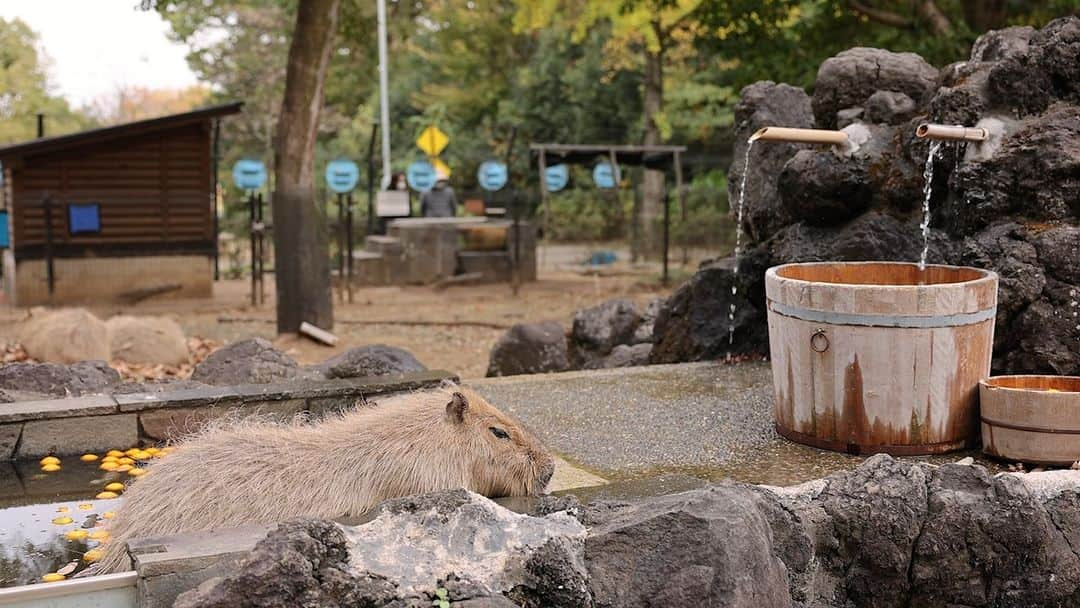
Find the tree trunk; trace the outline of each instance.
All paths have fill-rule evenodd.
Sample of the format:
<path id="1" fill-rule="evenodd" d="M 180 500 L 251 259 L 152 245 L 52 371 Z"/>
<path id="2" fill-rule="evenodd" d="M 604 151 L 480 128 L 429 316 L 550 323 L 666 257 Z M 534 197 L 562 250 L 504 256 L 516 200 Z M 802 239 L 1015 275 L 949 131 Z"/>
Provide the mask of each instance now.
<path id="1" fill-rule="evenodd" d="M 964 0 L 962 3 L 963 13 L 968 26 L 976 34 L 981 34 L 991 29 L 997 29 L 1005 25 L 1006 7 L 1006 0 Z"/>
<path id="2" fill-rule="evenodd" d="M 275 189 L 272 201 L 274 228 L 275 260 L 274 264 L 277 300 L 277 326 L 279 333 L 297 332 L 301 323 L 305 321 L 324 329 L 332 329 L 333 319 L 327 232 L 323 211 L 315 201 L 314 172 L 314 156 L 320 113 L 324 98 L 324 86 L 333 43 L 336 35 L 339 0 L 300 0 L 288 58 L 284 98 L 277 129 L 275 148 Z"/>
<path id="3" fill-rule="evenodd" d="M 643 246 L 638 250 L 656 253 L 660 251 L 662 238 L 660 220 L 664 198 L 665 176 L 662 171 L 645 170 L 643 182 L 643 199 L 639 210 L 641 215 L 637 218 L 640 227 L 638 232 L 643 238 Z M 663 49 L 657 52 L 645 50 L 644 91 L 643 108 L 645 116 L 644 145 L 661 144 L 661 134 L 655 118 L 663 109 Z"/>

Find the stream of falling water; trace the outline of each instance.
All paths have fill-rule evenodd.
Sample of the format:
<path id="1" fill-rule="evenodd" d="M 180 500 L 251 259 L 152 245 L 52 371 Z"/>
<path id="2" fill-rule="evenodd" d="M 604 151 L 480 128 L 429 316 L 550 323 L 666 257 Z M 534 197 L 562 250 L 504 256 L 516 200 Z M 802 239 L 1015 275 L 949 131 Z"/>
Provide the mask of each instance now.
<path id="1" fill-rule="evenodd" d="M 736 235 L 736 242 L 734 252 L 734 270 L 732 288 L 732 299 L 729 310 L 729 345 L 733 344 L 736 307 L 734 300 L 738 290 L 737 282 L 739 269 L 739 260 L 741 252 L 741 244 L 743 216 L 746 186 L 752 147 L 755 140 L 751 138 L 748 141 L 744 161 L 743 174 L 740 182 L 739 197 L 737 212 Z"/>
<path id="2" fill-rule="evenodd" d="M 920 271 L 925 270 L 928 254 L 931 215 L 930 208 L 935 157 L 942 144 L 941 140 L 935 140 L 930 143 L 928 155 L 924 171 L 924 182 L 923 219 L 920 225 L 924 243 L 919 263 L 919 267 Z"/>

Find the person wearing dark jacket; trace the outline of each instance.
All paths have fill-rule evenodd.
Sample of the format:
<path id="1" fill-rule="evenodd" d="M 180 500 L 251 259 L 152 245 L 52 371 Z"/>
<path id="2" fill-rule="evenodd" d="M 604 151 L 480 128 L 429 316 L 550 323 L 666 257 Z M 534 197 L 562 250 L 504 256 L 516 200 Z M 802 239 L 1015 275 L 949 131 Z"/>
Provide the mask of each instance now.
<path id="1" fill-rule="evenodd" d="M 436 183 L 432 189 L 421 194 L 420 200 L 421 216 L 426 217 L 455 217 L 457 210 L 457 200 L 453 189 L 449 186 L 448 178 L 442 171 L 436 174 Z"/>

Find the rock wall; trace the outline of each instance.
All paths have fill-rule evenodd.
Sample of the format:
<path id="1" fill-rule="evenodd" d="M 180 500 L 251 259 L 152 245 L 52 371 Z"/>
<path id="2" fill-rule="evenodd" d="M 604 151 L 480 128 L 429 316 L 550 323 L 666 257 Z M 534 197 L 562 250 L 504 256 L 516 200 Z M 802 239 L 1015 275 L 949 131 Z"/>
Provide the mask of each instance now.
<path id="1" fill-rule="evenodd" d="M 572 497 L 541 499 L 533 515 L 517 515 L 475 494 L 460 491 L 388 501 L 369 523 L 354 527 L 311 521 L 290 522 L 266 537 L 235 572 L 209 581 L 181 596 L 174 605 L 189 608 L 264 606 L 365 606 L 376 608 L 432 606 L 442 597 L 456 606 L 515 606 L 553 608 L 614 608 L 705 606 L 736 608 L 956 608 L 1062 607 L 1080 605 L 1080 470 L 990 476 L 983 467 L 958 464 L 937 467 L 878 455 L 856 469 L 787 489 L 724 483 L 682 493 L 629 502 L 580 503 Z"/>
<path id="2" fill-rule="evenodd" d="M 870 139 L 851 155 L 800 144 L 757 142 L 751 150 L 743 224 L 749 244 L 736 276 L 733 259 L 708 263 L 668 301 L 657 317 L 651 361 L 664 362 L 710 359 L 727 353 L 768 352 L 762 273 L 770 266 L 789 262 L 876 260 L 917 261 L 923 245 L 920 231 L 923 172 L 930 142 L 914 137 L 916 126 L 923 121 L 984 126 L 996 134 L 988 144 L 944 144 L 935 163 L 929 262 L 990 268 L 1000 275 L 998 316 L 995 331 L 993 372 L 1080 374 L 1080 16 L 1057 19 L 1039 30 L 1024 26 L 989 32 L 975 42 L 969 60 L 936 69 L 916 55 L 865 48 L 849 49 L 821 64 L 812 94 L 790 85 L 761 81 L 745 88 L 735 109 L 736 148 L 729 176 L 730 201 L 738 202 L 748 136 L 763 126 L 835 128 L 859 123 L 869 131 Z M 736 304 L 735 344 L 728 346 L 727 315 L 731 304 Z"/>

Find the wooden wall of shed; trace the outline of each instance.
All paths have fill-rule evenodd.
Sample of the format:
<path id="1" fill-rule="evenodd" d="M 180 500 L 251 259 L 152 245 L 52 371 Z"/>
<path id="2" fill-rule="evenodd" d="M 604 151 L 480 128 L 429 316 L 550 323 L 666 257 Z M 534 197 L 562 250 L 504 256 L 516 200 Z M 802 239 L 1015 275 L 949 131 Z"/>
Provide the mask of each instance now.
<path id="1" fill-rule="evenodd" d="M 20 166 L 10 171 L 12 192 L 12 245 L 19 259 L 23 248 L 39 249 L 45 242 L 45 214 L 41 205 L 44 194 L 49 193 L 55 204 L 52 214 L 53 244 L 57 247 L 84 245 L 107 254 L 110 245 L 136 246 L 142 243 L 157 251 L 168 251 L 170 244 L 204 243 L 213 247 L 209 122 L 198 122 L 174 128 L 26 158 Z M 71 203 L 100 203 L 101 232 L 97 234 L 69 234 L 66 205 Z"/>

